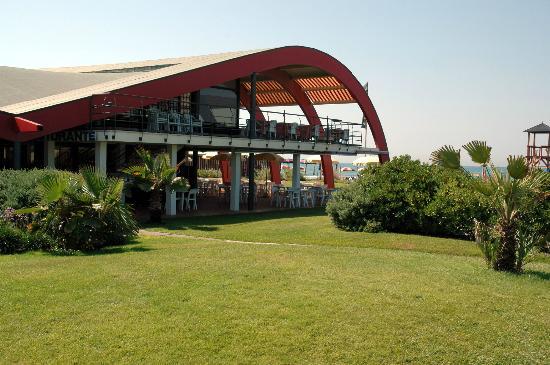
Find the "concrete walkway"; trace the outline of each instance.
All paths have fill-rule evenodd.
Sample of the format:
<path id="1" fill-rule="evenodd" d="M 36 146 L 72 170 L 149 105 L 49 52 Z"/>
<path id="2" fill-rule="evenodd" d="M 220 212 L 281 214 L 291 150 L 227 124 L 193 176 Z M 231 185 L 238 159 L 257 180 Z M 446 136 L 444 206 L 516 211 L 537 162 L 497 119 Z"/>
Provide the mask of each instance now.
<path id="1" fill-rule="evenodd" d="M 251 244 L 256 245 L 266 245 L 289 246 L 296 246 L 309 247 L 315 245 L 299 244 L 285 243 L 263 242 L 244 241 L 224 239 L 216 238 L 195 236 L 191 235 L 179 234 L 166 232 L 152 231 L 140 229 L 138 234 L 145 236 L 168 237 L 181 238 L 205 241 L 204 240 L 216 242 L 231 243 Z"/>

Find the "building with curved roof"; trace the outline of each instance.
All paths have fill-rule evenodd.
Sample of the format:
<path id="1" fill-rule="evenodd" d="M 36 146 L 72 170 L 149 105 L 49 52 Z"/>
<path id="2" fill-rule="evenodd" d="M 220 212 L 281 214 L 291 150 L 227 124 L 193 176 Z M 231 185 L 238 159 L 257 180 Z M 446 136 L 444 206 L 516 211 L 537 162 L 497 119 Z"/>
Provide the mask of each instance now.
<path id="1" fill-rule="evenodd" d="M 115 173 L 127 162 L 125 150 L 141 145 L 168 151 L 174 163 L 182 153 L 212 150 L 230 152 L 240 160 L 240 153 L 271 152 L 293 154 L 299 160 L 299 154 L 318 154 L 322 156 L 325 184 L 334 187 L 331 156 L 335 154 L 370 154 L 378 156 L 381 163 L 389 159 L 388 150 L 382 126 L 369 96 L 350 70 L 332 56 L 312 48 L 296 46 L 114 64 L 33 70 L 0 66 L 0 165 L 13 168 L 41 166 L 75 169 L 87 163 L 93 163 L 100 172 Z M 357 103 L 363 114 L 363 121 L 359 123 L 318 116 L 315 105 Z M 302 114 L 268 111 L 267 107 L 299 106 Z M 375 142 L 375 148 L 364 147 L 362 128 L 368 128 Z M 222 167 L 226 179 L 241 172 L 229 170 L 226 162 Z M 278 176 L 274 165 L 272 172 Z"/>

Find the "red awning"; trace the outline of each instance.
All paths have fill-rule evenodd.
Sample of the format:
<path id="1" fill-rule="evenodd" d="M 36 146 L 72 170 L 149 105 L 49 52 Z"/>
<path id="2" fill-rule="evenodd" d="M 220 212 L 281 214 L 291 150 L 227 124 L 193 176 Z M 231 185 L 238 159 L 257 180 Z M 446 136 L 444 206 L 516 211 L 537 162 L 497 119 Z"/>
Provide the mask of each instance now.
<path id="1" fill-rule="evenodd" d="M 25 133 L 42 131 L 43 129 L 43 125 L 20 117 L 14 117 L 17 130 L 20 133 Z"/>

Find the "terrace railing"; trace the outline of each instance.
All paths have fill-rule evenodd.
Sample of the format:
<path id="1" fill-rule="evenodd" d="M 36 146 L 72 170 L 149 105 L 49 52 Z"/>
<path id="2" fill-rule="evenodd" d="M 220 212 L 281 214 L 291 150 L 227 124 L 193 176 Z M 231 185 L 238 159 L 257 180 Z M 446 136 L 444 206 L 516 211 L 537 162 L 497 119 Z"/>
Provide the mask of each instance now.
<path id="1" fill-rule="evenodd" d="M 105 94 L 92 97 L 89 128 L 96 130 L 131 130 L 143 132 L 213 136 L 228 136 L 234 138 L 251 138 L 250 130 L 252 126 L 250 119 L 241 116 L 249 114 L 245 108 L 191 102 L 175 99 L 167 100 L 137 96 L 117 94 Z M 352 123 L 329 117 L 309 118 L 315 121 L 315 125 L 310 125 L 306 115 L 286 112 L 262 110 L 265 120 L 255 120 L 253 138 L 271 140 L 293 140 L 307 142 L 320 142 L 349 145 L 363 145 L 362 123 Z"/>

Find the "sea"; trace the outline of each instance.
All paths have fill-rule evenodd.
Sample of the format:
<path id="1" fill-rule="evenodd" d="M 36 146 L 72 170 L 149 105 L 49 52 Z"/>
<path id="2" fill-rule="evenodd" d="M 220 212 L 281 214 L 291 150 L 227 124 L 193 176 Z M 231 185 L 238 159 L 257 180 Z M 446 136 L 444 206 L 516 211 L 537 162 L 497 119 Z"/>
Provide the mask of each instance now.
<path id="1" fill-rule="evenodd" d="M 358 176 L 358 168 L 351 163 L 340 163 L 334 166 L 334 171 L 342 177 L 354 179 Z M 320 164 L 310 164 L 301 163 L 301 171 L 306 177 L 320 176 Z M 464 169 L 470 173 L 475 176 L 481 176 L 482 167 L 478 166 L 465 166 Z M 497 167 L 501 172 L 506 173 L 506 167 Z M 292 166 L 292 162 L 287 162 L 282 165 Z"/>

